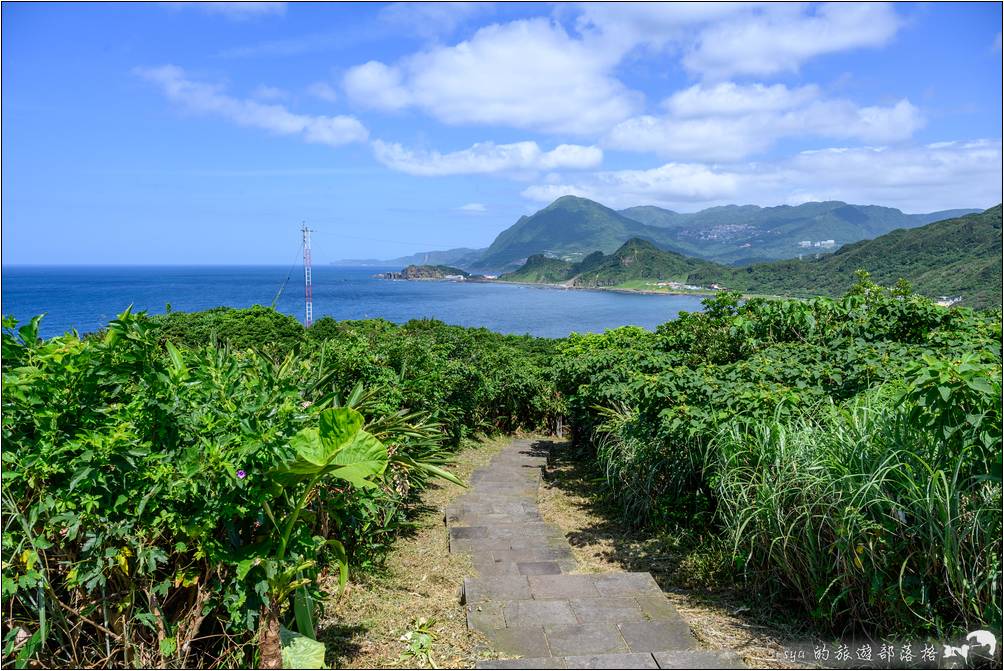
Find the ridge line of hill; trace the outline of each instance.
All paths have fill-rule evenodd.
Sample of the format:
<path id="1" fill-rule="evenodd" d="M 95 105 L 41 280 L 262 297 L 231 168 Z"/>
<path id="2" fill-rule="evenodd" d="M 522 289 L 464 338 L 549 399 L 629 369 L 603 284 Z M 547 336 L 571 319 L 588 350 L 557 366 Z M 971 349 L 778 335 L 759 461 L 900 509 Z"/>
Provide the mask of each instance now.
<path id="1" fill-rule="evenodd" d="M 831 251 L 850 243 L 877 237 L 899 228 L 913 228 L 979 210 L 950 210 L 921 214 L 906 214 L 895 208 L 830 201 L 768 207 L 731 205 L 708 208 L 695 213 L 681 213 L 652 206 L 631 207 L 619 211 L 585 198 L 564 195 L 533 214 L 520 217 L 513 225 L 499 233 L 489 247 L 481 249 L 463 248 L 421 253 L 381 262 L 373 259 L 357 261 L 349 265 L 447 265 L 478 273 L 494 273 L 516 269 L 532 255 L 543 254 L 577 263 L 596 250 L 611 254 L 632 237 L 647 240 L 664 250 L 729 265 L 742 265 L 796 257 L 807 252 Z"/>
<path id="2" fill-rule="evenodd" d="M 866 270 L 878 284 L 892 285 L 902 278 L 911 283 L 917 292 L 934 298 L 943 297 L 958 298 L 958 303 L 979 308 L 1002 306 L 1001 204 L 982 212 L 935 222 L 920 227 L 896 229 L 875 239 L 856 242 L 817 258 L 784 260 L 733 267 L 660 249 L 650 241 L 639 238 L 630 239 L 609 255 L 597 250 L 577 262 L 534 254 L 517 270 L 501 275 L 501 281 L 555 284 L 581 288 L 662 289 L 692 290 L 726 288 L 745 292 L 795 296 L 840 295 L 855 282 L 855 271 Z"/>

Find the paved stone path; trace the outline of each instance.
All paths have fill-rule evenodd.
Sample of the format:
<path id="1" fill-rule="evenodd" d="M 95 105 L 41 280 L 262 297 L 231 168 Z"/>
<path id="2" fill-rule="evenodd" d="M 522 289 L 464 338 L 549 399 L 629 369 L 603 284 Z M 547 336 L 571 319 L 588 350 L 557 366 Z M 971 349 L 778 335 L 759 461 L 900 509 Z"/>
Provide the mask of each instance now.
<path id="1" fill-rule="evenodd" d="M 487 466 L 472 473 L 470 490 L 447 508 L 446 521 L 450 535 L 450 551 L 470 554 L 479 576 L 465 579 L 463 593 L 469 627 L 487 635 L 498 650 L 522 657 L 518 659 L 480 661 L 475 668 L 488 669 L 523 668 L 617 668 L 622 669 L 745 668 L 734 653 L 701 650 L 686 624 L 648 572 L 615 572 L 599 574 L 574 574 L 577 564 L 561 529 L 543 522 L 537 508 L 538 489 L 547 460 L 547 445 L 519 439 L 497 454 Z"/>

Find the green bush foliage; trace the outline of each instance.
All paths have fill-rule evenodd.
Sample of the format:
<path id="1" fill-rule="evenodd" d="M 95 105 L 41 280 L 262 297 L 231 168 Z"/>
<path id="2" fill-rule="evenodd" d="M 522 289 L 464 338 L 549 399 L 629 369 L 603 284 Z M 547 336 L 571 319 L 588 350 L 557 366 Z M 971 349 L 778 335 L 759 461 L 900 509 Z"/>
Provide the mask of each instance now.
<path id="1" fill-rule="evenodd" d="M 552 386 L 528 364 L 519 340 L 427 322 L 397 328 L 383 321 L 347 324 L 331 339 L 290 329 L 285 317 L 255 308 L 153 319 L 125 312 L 97 337 L 60 336 L 44 342 L 37 337 L 38 319 L 22 326 L 5 319 L 3 339 L 3 406 L 4 476 L 3 599 L 12 606 L 4 622 L 4 656 L 22 667 L 33 658 L 50 666 L 196 666 L 282 663 L 278 645 L 284 629 L 313 638 L 312 619 L 319 602 L 318 572 L 374 564 L 406 523 L 407 506 L 432 478 L 447 478 L 450 449 L 472 432 L 535 428 L 556 402 Z"/>
<path id="2" fill-rule="evenodd" d="M 823 625 L 835 628 L 856 627 L 873 634 L 906 633 L 948 634 L 970 625 L 1001 626 L 1001 564 L 988 558 L 1000 555 L 1001 313 L 940 308 L 903 285 L 884 290 L 863 278 L 844 298 L 795 301 L 740 300 L 737 294 L 721 294 L 705 302 L 706 310 L 662 325 L 655 334 L 629 328 L 564 340 L 556 366 L 556 383 L 565 397 L 576 440 L 594 455 L 627 519 L 660 526 L 678 525 L 714 529 L 734 543 L 737 579 L 769 593 L 792 597 Z M 908 511 L 910 528 L 888 526 L 893 510 Z M 845 548 L 868 547 L 869 561 L 860 564 Z M 852 518 L 869 529 L 870 542 L 858 537 Z M 860 417 L 863 399 L 872 399 L 866 427 Z"/>

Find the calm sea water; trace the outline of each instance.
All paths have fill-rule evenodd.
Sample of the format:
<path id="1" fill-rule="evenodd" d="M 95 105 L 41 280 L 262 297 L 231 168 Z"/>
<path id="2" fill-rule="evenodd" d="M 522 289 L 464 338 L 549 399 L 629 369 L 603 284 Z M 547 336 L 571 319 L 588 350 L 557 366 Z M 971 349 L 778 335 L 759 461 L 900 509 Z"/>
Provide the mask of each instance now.
<path id="1" fill-rule="evenodd" d="M 697 311 L 701 309 L 699 296 L 633 295 L 600 291 L 565 290 L 500 284 L 377 280 L 372 274 L 398 268 L 358 268 L 319 266 L 313 271 L 314 319 L 327 315 L 337 319 L 383 318 L 400 323 L 417 318 L 435 318 L 450 324 L 483 327 L 502 333 L 563 337 L 572 332 L 598 332 L 621 325 L 636 325 L 651 329 L 676 317 L 680 310 Z M 2 312 L 24 322 L 35 314 L 46 313 L 42 323 L 42 336 L 51 337 L 75 328 L 82 333 L 98 329 L 132 303 L 135 310 L 163 313 L 168 303 L 173 310 L 194 311 L 219 306 L 246 307 L 256 304 L 269 305 L 287 276 L 288 267 L 257 266 L 253 267 L 5 267 L 2 271 Z M 276 308 L 303 320 L 302 269 L 294 270 Z"/>

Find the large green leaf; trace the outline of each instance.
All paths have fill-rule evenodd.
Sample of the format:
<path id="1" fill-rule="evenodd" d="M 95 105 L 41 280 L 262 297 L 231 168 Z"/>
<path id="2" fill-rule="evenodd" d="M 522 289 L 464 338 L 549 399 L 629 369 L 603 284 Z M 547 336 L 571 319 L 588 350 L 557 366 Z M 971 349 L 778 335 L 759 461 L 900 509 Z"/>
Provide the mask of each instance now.
<path id="1" fill-rule="evenodd" d="M 282 647 L 282 653 L 283 669 L 324 669 L 325 645 L 308 637 L 289 630 L 284 627 L 280 627 L 280 639 Z"/>
<path id="2" fill-rule="evenodd" d="M 386 447 L 377 439 L 366 431 L 358 431 L 354 441 L 337 452 L 334 456 L 331 464 L 336 467 L 330 472 L 332 476 L 345 480 L 358 487 L 374 487 L 373 483 L 366 479 L 383 473 L 387 465 L 388 455 Z"/>
<path id="3" fill-rule="evenodd" d="M 328 474 L 347 481 L 358 487 L 374 487 L 367 479 L 380 474 L 385 470 L 388 459 L 386 447 L 372 435 L 362 430 L 363 418 L 361 414 L 350 408 L 339 407 L 323 411 L 319 418 L 319 428 L 302 429 L 289 440 L 296 457 L 277 469 L 273 475 L 280 481 L 286 483 L 323 474 Z"/>
<path id="4" fill-rule="evenodd" d="M 334 445 L 343 445 L 352 440 L 364 424 L 364 418 L 359 412 L 351 408 L 343 407 L 338 407 L 321 411 L 319 418 L 319 426 L 322 439 Z"/>
<path id="5" fill-rule="evenodd" d="M 312 474 L 328 466 L 338 451 L 353 441 L 363 424 L 363 418 L 357 411 L 347 408 L 332 408 L 320 413 L 318 429 L 306 429 L 301 431 L 292 438 L 290 442 L 296 453 L 296 459 L 291 466 L 292 471 Z"/>

